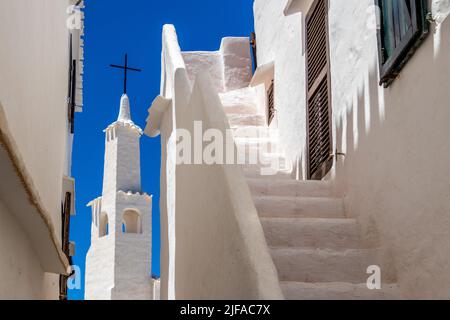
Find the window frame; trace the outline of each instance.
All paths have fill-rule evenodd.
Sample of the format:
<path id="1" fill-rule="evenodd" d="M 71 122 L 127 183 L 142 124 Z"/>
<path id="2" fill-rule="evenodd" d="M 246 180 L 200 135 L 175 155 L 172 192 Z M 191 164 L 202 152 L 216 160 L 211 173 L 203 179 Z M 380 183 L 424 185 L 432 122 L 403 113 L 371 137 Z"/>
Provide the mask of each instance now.
<path id="1" fill-rule="evenodd" d="M 385 54 L 384 35 L 384 20 L 382 0 L 374 0 L 378 10 L 377 15 L 378 25 L 377 32 L 380 76 L 380 85 L 383 85 L 387 89 L 398 76 L 405 65 L 425 39 L 429 32 L 429 25 L 427 17 L 428 13 L 428 0 L 410 0 L 412 5 L 411 8 L 412 13 L 411 18 L 412 24 L 412 28 L 400 43 L 400 44 L 396 46 L 394 44 L 394 50 L 391 56 L 386 58 Z M 399 22 L 394 19 L 392 22 L 395 29 L 399 29 Z M 394 32 L 392 34 L 393 39 L 398 38 L 399 35 Z"/>
<path id="2" fill-rule="evenodd" d="M 77 61 L 73 57 L 73 35 L 74 34 L 70 33 L 69 38 L 69 68 L 68 91 L 68 116 L 69 130 L 70 134 L 74 134 L 75 120 L 76 95 L 77 70 Z"/>
<path id="3" fill-rule="evenodd" d="M 98 237 L 98 238 L 102 238 L 108 236 L 109 234 L 109 214 L 103 211 L 99 214 Z"/>
<path id="4" fill-rule="evenodd" d="M 71 210 L 72 198 L 72 194 L 66 191 L 64 201 L 62 204 L 61 217 L 62 217 L 61 222 L 62 226 L 61 230 L 61 234 L 62 250 L 68 259 L 70 264 L 72 264 L 72 259 L 70 253 L 70 241 L 69 237 L 70 223 Z M 67 282 L 69 275 L 60 275 L 59 280 L 59 300 L 67 300 L 68 289 Z"/>
<path id="5" fill-rule="evenodd" d="M 332 168 L 334 163 L 334 158 L 332 148 L 333 135 L 332 122 L 332 105 L 331 82 L 331 64 L 330 47 L 329 4 L 329 0 L 319 0 L 315 0 L 311 5 L 304 19 L 305 41 L 305 56 L 306 70 L 305 74 L 306 92 L 306 139 L 307 143 L 306 148 L 306 168 L 307 180 L 321 180 L 326 177 Z M 325 22 L 325 44 L 326 48 L 325 57 L 326 62 L 322 69 L 316 76 L 314 80 L 310 79 L 311 65 L 308 58 L 312 55 L 310 49 L 310 39 L 308 35 L 309 30 L 309 24 L 317 8 L 323 1 L 325 8 L 325 13 L 324 18 Z M 311 128 L 311 102 L 313 102 L 313 98 L 319 91 L 320 86 L 324 81 L 326 82 L 327 116 L 328 125 L 324 126 L 324 121 L 316 121 L 316 125 Z M 328 144 L 327 142 L 328 155 L 327 159 L 323 159 L 317 168 L 312 167 L 314 160 L 313 155 L 317 154 L 317 150 L 320 150 L 320 143 L 318 149 L 313 150 L 311 142 L 314 140 L 314 134 L 326 129 L 326 135 L 319 133 L 323 137 L 328 136 Z M 312 129 L 318 125 L 319 129 L 315 128 L 316 132 Z"/>
<path id="6" fill-rule="evenodd" d="M 275 117 L 276 112 L 275 103 L 275 86 L 274 79 L 272 79 L 270 83 L 269 87 L 267 91 L 267 120 L 268 126 L 270 126 Z"/>

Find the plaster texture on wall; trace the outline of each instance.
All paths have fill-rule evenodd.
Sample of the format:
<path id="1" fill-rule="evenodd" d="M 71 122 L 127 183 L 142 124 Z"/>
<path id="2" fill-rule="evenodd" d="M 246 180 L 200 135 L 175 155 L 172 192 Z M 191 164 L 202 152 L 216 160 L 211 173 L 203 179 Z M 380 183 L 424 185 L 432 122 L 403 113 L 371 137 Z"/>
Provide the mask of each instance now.
<path id="1" fill-rule="evenodd" d="M 152 203 L 151 196 L 140 192 L 141 187 L 140 168 L 140 150 L 139 141 L 143 131 L 131 121 L 129 98 L 124 94 L 121 99 L 120 110 L 118 120 L 109 126 L 105 131 L 105 154 L 103 192 L 101 197 L 92 201 L 87 205 L 92 206 L 91 245 L 86 258 L 86 279 L 85 298 L 106 300 L 113 299 L 152 300 L 154 290 L 151 275 Z M 128 225 L 124 216 L 125 212 L 135 214 L 134 226 Z M 107 214 L 107 229 L 101 216 Z M 108 230 L 106 237 L 102 234 L 103 230 Z"/>
<path id="2" fill-rule="evenodd" d="M 162 152 L 161 185 L 161 299 L 201 298 L 208 299 L 240 298 L 268 298 L 277 299 L 282 297 L 275 269 L 268 252 L 261 226 L 248 189 L 239 167 L 206 166 L 180 166 L 176 164 L 176 128 L 191 128 L 194 119 L 202 120 L 209 126 L 224 130 L 227 122 L 217 91 L 217 81 L 213 81 L 206 74 L 211 72 L 210 64 L 194 66 L 192 55 L 185 60 L 191 60 L 191 66 L 186 68 L 177 40 L 174 26 L 164 26 L 163 35 L 163 58 L 161 91 L 166 99 L 171 99 L 171 103 L 167 108 L 160 121 Z M 250 62 L 245 54 L 242 60 L 233 58 L 227 52 L 226 56 L 233 72 L 246 82 L 232 81 L 232 77 L 225 81 L 225 87 L 233 90 L 247 85 L 250 80 L 242 77 L 249 69 L 250 64 L 243 66 L 243 61 Z M 198 188 L 192 189 L 192 179 L 199 181 Z M 232 49 L 231 53 L 245 52 Z M 152 113 L 147 121 L 152 122 Z M 192 92 L 192 79 L 195 84 Z"/>
<path id="3" fill-rule="evenodd" d="M 161 161 L 160 208 L 161 251 L 160 258 L 161 278 L 160 289 L 161 299 L 175 299 L 175 241 L 171 241 L 175 236 L 175 184 L 176 150 L 176 119 L 178 109 L 185 110 L 191 89 L 191 85 L 178 41 L 174 26 L 172 25 L 164 25 L 162 36 L 162 62 L 161 85 L 161 96 L 165 99 L 169 101 L 164 112 L 159 117 L 160 126 L 159 131 L 161 135 L 161 157 L 168 161 Z M 149 117 L 147 121 L 153 124 L 155 119 Z M 149 126 L 147 123 L 146 133 Z"/>
<path id="4" fill-rule="evenodd" d="M 450 268 L 450 257 L 448 250 L 450 220 L 448 214 L 450 210 L 448 183 L 450 176 L 447 160 L 450 156 L 449 131 L 447 120 L 450 116 L 447 84 L 450 80 L 450 21 L 446 19 L 432 27 L 431 33 L 402 71 L 400 75 L 388 89 L 378 86 L 378 69 L 376 31 L 365 26 L 373 11 L 368 9 L 372 1 L 350 0 L 343 5 L 338 1 L 331 1 L 330 12 L 330 41 L 333 105 L 336 148 L 348 155 L 338 161 L 336 176 L 338 184 L 347 192 L 347 207 L 351 215 L 358 216 L 365 239 L 376 243 L 384 249 L 385 267 L 396 271 L 400 287 L 405 296 L 411 298 L 449 298 Z M 433 16 L 444 18 L 447 1 L 433 1 Z"/>
<path id="5" fill-rule="evenodd" d="M 104 197 L 90 204 L 92 209 L 91 245 L 86 258 L 86 293 L 85 298 L 89 300 L 130 299 L 140 299 L 151 300 L 153 296 L 153 289 L 151 275 L 151 237 L 152 233 L 151 222 L 151 196 L 144 194 L 118 191 L 113 198 Z M 135 210 L 139 213 L 142 233 L 135 234 L 122 232 L 123 213 L 127 210 Z M 99 238 L 99 215 L 103 212 L 108 214 L 109 234 Z"/>
<path id="6" fill-rule="evenodd" d="M 90 247 L 86 256 L 85 294 L 85 300 L 111 300 L 111 291 L 114 286 L 114 255 L 115 241 L 114 236 L 111 234 L 92 242 Z"/>
<path id="7" fill-rule="evenodd" d="M 442 23 L 447 17 L 450 13 L 450 0 L 429 0 L 431 3 L 431 8 L 433 13 L 433 17 L 438 23 Z"/>
<path id="8" fill-rule="evenodd" d="M 7 0 L 0 3 L 0 40 L 2 44 L 0 50 L 0 100 L 5 109 L 6 117 L 18 149 L 47 211 L 51 214 L 51 218 L 57 230 L 60 230 L 62 176 L 65 169 L 65 159 L 68 130 L 67 115 L 67 83 L 69 63 L 68 37 L 69 33 L 66 27 L 68 0 L 58 1 L 44 0 L 31 2 L 22 0 Z"/>
<path id="9" fill-rule="evenodd" d="M 297 14 L 285 17 L 283 13 L 287 1 L 255 0 L 254 5 L 255 29 L 256 34 L 258 66 L 262 67 L 267 64 L 274 63 L 274 86 L 276 117 L 272 124 L 273 128 L 278 128 L 280 140 L 286 156 L 294 163 L 302 162 L 305 145 L 306 129 L 306 115 L 304 107 L 306 103 L 304 49 L 303 45 L 302 26 L 303 14 Z M 307 0 L 302 4 L 306 7 L 311 0 Z M 301 177 L 303 173 L 299 166 L 298 173 Z"/>
<path id="10" fill-rule="evenodd" d="M 220 94 L 219 96 L 223 105 L 228 111 L 238 113 L 245 112 L 245 111 L 254 113 L 257 112 L 263 114 L 266 110 L 266 98 L 265 89 L 263 85 L 252 87 L 247 87 L 240 89 Z"/>
<path id="11" fill-rule="evenodd" d="M 135 194 L 120 192 L 117 195 L 116 209 L 115 220 L 116 243 L 115 244 L 115 286 L 113 292 L 113 299 L 152 299 L 153 295 L 153 291 L 151 273 L 151 257 L 152 217 L 151 208 L 152 206 L 151 197 L 145 194 Z M 137 210 L 140 215 L 140 220 L 142 233 L 138 234 L 127 233 L 123 233 L 121 229 L 123 218 L 123 214 L 127 209 Z"/>
<path id="12" fill-rule="evenodd" d="M 55 275 L 46 274 L 40 266 L 39 260 L 30 243 L 26 234 L 14 216 L 1 200 L 0 202 L 0 256 L 6 263 L 0 264 L 0 299 L 58 299 L 58 293 L 57 289 L 59 282 L 59 277 Z"/>
<path id="13" fill-rule="evenodd" d="M 224 166 L 220 165 L 204 166 L 178 165 L 176 175 L 176 206 L 176 299 L 278 299 L 282 298 L 275 269 L 269 254 L 259 219 L 248 188 L 239 165 Z M 225 130 L 229 128 L 222 104 L 215 90 L 211 85 L 208 75 L 204 73 L 197 77 L 185 117 L 177 121 L 177 125 L 193 133 L 194 120 L 202 121 L 204 129 L 213 128 L 221 131 L 225 136 Z M 193 190 L 187 186 L 194 179 L 198 182 Z"/>
<path id="14" fill-rule="evenodd" d="M 448 190 L 450 146 L 448 142 L 449 130 L 448 121 L 450 114 L 447 85 L 450 81 L 450 42 L 449 1 L 435 0 L 429 2 L 436 24 L 432 24 L 430 34 L 401 72 L 399 76 L 388 89 L 379 86 L 378 57 L 373 0 L 331 0 L 329 10 L 329 27 L 334 149 L 347 155 L 339 157 L 330 176 L 339 192 L 346 194 L 346 208 L 349 216 L 358 218 L 361 232 L 366 242 L 380 247 L 382 266 L 388 277 L 397 278 L 402 294 L 409 298 L 449 298 L 450 256 L 448 252 L 450 218 L 450 195 Z M 291 146 L 296 139 L 302 145 L 305 141 L 305 126 L 294 126 L 292 121 L 283 117 L 282 113 L 303 119 L 299 123 L 304 122 L 306 103 L 303 94 L 305 90 L 304 51 L 301 47 L 302 22 L 312 1 L 293 1 L 297 12 L 283 18 L 280 11 L 286 3 L 268 0 L 255 0 L 255 21 L 259 64 L 275 60 L 276 105 L 282 143 Z M 280 103 L 283 87 L 292 86 L 291 82 L 296 82 L 300 95 L 290 95 L 288 104 Z M 299 71 L 294 78 L 280 72 L 277 61 Z M 280 44 L 275 41 L 297 35 Z"/>
<path id="15" fill-rule="evenodd" d="M 173 139 L 170 139 L 170 133 L 173 132 L 173 108 L 171 103 L 170 108 L 163 114 L 160 128 L 161 136 L 161 159 L 167 159 L 167 163 L 161 160 L 160 194 L 160 215 L 161 249 L 160 253 L 161 299 L 174 299 L 173 284 L 173 260 L 174 242 L 169 243 L 169 237 L 172 236 L 174 228 L 173 219 L 173 205 L 172 197 L 173 193 L 172 182 L 172 172 L 173 164 L 169 162 L 171 151 L 176 150 L 176 145 L 172 146 L 174 143 Z"/>
<path id="16" fill-rule="evenodd" d="M 119 126 L 117 129 L 118 141 L 117 141 L 116 184 L 117 190 L 130 191 L 137 192 L 141 190 L 140 171 L 140 162 L 139 139 L 140 134 L 134 130 L 130 130 L 125 127 Z"/>
<path id="17" fill-rule="evenodd" d="M 224 92 L 225 90 L 223 75 L 223 61 L 220 52 L 182 52 L 183 58 L 186 64 L 186 69 L 189 76 L 189 80 L 193 83 L 197 74 L 203 70 L 207 70 L 211 75 L 211 79 L 215 88 L 220 92 Z"/>
<path id="18" fill-rule="evenodd" d="M 130 117 L 130 104 L 127 95 L 122 95 L 118 120 L 109 126 L 105 131 L 106 142 L 105 145 L 105 157 L 104 168 L 103 195 L 120 190 L 127 191 L 139 192 L 141 188 L 140 169 L 140 156 L 139 139 L 143 131 L 134 124 Z"/>
<path id="19" fill-rule="evenodd" d="M 160 295 L 160 279 L 153 279 L 153 300 L 161 300 Z"/>
<path id="20" fill-rule="evenodd" d="M 250 46 L 248 38 L 240 38 L 228 37 L 223 39 L 219 51 L 213 52 L 197 51 L 199 52 L 181 52 L 186 66 L 187 73 L 192 84 L 199 72 L 207 71 L 211 78 L 213 85 L 217 91 L 221 93 L 246 87 L 250 82 L 252 75 L 252 65 L 250 53 Z"/>

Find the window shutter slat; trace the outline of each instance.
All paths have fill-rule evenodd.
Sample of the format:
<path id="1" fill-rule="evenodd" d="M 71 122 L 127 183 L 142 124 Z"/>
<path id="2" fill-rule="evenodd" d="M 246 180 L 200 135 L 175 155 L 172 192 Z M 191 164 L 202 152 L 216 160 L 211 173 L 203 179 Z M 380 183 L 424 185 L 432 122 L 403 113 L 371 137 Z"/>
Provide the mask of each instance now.
<path id="1" fill-rule="evenodd" d="M 307 17 L 306 26 L 306 42 L 307 84 L 308 92 L 307 97 L 308 155 L 308 179 L 322 179 L 327 173 L 331 167 L 332 161 L 332 151 L 331 126 L 330 83 L 328 45 L 327 9 L 327 0 L 316 0 L 311 9 Z"/>

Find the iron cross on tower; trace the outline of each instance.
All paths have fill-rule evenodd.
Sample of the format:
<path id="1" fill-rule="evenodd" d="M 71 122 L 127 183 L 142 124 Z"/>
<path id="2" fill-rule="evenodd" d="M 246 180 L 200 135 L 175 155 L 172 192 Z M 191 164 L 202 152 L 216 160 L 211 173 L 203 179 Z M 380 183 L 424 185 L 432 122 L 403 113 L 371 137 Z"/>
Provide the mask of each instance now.
<path id="1" fill-rule="evenodd" d="M 123 69 L 124 71 L 124 94 L 128 93 L 127 92 L 127 74 L 128 70 L 139 72 L 143 71 L 140 69 L 139 69 L 128 67 L 128 56 L 129 55 L 125 54 L 125 62 L 124 66 L 117 65 L 111 64 L 110 66 L 114 68 Z"/>

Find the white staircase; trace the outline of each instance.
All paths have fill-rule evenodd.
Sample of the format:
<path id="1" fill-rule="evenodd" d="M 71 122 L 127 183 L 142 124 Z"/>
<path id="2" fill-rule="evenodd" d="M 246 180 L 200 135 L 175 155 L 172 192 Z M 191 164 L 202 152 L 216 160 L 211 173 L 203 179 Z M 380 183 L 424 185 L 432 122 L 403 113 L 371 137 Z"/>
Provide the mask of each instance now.
<path id="1" fill-rule="evenodd" d="M 370 265 L 378 265 L 376 249 L 364 248 L 357 229 L 356 220 L 346 218 L 343 198 L 335 196 L 330 183 L 320 181 L 297 181 L 291 178 L 290 170 L 282 167 L 288 162 L 277 150 L 278 142 L 269 132 L 264 115 L 258 113 L 258 91 L 252 88 L 245 88 L 221 94 L 221 99 L 230 123 L 237 145 L 260 149 L 270 150 L 264 155 L 264 159 L 278 158 L 281 166 L 274 175 L 265 176 L 261 174 L 262 164 L 243 164 L 243 170 L 248 182 L 265 234 L 266 240 L 279 276 L 280 284 L 286 299 L 394 299 L 398 298 L 395 284 L 383 284 L 381 290 L 369 290 L 365 284 L 370 275 L 365 272 Z"/>

